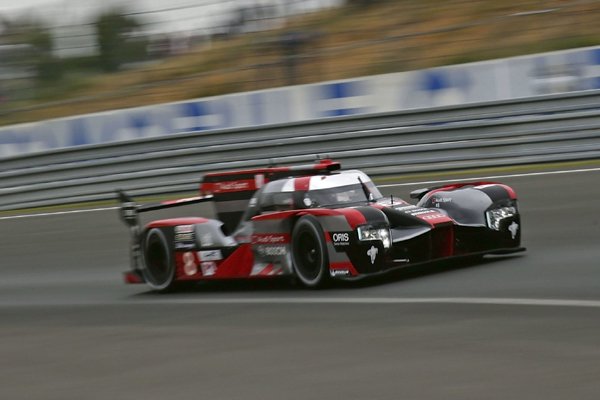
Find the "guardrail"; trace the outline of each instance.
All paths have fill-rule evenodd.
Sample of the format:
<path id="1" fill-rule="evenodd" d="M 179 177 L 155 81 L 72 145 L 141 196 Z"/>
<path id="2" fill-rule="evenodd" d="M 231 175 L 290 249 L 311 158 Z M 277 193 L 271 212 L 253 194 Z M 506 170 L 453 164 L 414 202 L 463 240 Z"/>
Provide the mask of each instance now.
<path id="1" fill-rule="evenodd" d="M 0 210 L 114 198 L 114 188 L 123 188 L 136 195 L 195 190 L 202 174 L 212 171 L 268 165 L 273 162 L 284 164 L 311 161 L 318 155 L 325 155 L 342 162 L 345 168 L 360 168 L 373 175 L 446 170 L 450 169 L 598 158 L 600 154 L 600 91 L 582 92 L 522 99 L 363 116 L 316 120 L 309 122 L 181 134 L 165 137 L 94 146 L 86 146 L 30 155 L 0 159 Z"/>

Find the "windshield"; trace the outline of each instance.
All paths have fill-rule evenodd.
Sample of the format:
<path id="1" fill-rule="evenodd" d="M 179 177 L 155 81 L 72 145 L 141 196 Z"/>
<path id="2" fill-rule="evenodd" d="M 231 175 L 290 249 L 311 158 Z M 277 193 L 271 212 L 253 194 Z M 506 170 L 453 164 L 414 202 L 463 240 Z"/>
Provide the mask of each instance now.
<path id="1" fill-rule="evenodd" d="M 377 188 L 370 181 L 365 183 L 368 189 L 368 192 L 372 194 L 372 199 L 367 198 L 365 191 L 360 183 L 323 189 L 313 190 L 306 192 L 304 199 L 304 205 L 307 207 L 325 207 L 355 205 L 367 203 L 371 200 L 376 200 L 382 197 Z"/>

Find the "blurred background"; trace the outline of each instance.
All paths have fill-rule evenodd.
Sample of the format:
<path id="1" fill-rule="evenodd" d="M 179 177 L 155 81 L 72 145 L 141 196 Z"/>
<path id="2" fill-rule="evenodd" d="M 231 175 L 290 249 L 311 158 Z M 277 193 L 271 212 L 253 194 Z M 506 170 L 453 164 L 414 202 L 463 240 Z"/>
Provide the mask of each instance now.
<path id="1" fill-rule="evenodd" d="M 126 1 L 62 0 L 23 0 L 18 2 L 0 1 L 0 125 L 4 125 L 93 112 L 169 102 L 229 93 L 403 71 L 600 44 L 600 1 L 594 0 L 444 0 L 140 0 Z M 545 75 L 569 76 L 570 71 L 541 71 Z"/>

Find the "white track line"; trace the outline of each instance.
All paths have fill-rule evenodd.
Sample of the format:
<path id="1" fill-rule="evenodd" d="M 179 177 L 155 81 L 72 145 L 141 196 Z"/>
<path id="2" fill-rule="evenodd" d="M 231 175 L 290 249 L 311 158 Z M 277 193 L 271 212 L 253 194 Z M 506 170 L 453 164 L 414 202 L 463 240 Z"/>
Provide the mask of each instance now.
<path id="1" fill-rule="evenodd" d="M 112 207 L 99 208 L 91 209 L 87 209 L 64 211 L 54 212 L 31 214 L 27 214 L 11 216 L 1 217 L 0 216 L 0 220 L 7 220 L 16 219 L 37 217 L 52 216 L 72 214 L 104 211 L 115 210 L 120 207 L 114 206 Z"/>
<path id="2" fill-rule="evenodd" d="M 503 175 L 499 175 L 483 177 L 478 177 L 454 179 L 430 181 L 404 183 L 377 185 L 379 187 L 417 186 L 422 185 L 439 184 L 455 182 L 481 181 L 486 180 L 510 178 L 552 175 L 576 173 L 599 172 L 600 168 L 593 168 L 587 169 L 566 170 L 530 173 Z M 112 207 L 66 211 L 43 213 L 18 215 L 12 216 L 0 217 L 0 220 L 7 220 L 23 218 L 41 217 L 48 216 L 64 215 L 89 212 L 105 211 L 118 209 L 120 207 Z"/>
<path id="3" fill-rule="evenodd" d="M 455 179 L 428 181 L 418 182 L 402 183 L 392 184 L 376 185 L 379 187 L 394 187 L 403 186 L 422 185 L 457 182 L 463 182 L 483 180 L 500 179 L 509 178 L 526 177 L 550 175 L 577 173 L 598 172 L 600 168 L 591 168 L 589 169 L 563 170 L 531 173 L 513 174 L 489 176 L 485 177 L 478 177 Z"/>
<path id="4" fill-rule="evenodd" d="M 518 306 L 570 307 L 600 308 L 600 300 L 541 299 L 513 298 L 401 298 L 376 297 L 330 298 L 315 297 L 311 298 L 283 297 L 271 298 L 192 298 L 178 299 L 168 298 L 162 299 L 126 301 L 127 304 L 137 304 L 150 305 L 167 304 L 190 305 L 223 305 L 266 304 L 347 304 L 351 305 L 362 304 L 368 305 L 405 304 L 452 304 L 475 305 Z"/>

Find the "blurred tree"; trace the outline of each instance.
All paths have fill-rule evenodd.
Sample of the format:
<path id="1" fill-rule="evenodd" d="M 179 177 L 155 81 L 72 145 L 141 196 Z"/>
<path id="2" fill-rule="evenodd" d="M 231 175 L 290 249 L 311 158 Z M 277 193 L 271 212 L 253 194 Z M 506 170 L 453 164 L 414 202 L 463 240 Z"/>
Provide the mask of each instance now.
<path id="1" fill-rule="evenodd" d="M 53 55 L 54 44 L 52 36 L 50 32 L 41 22 L 26 17 L 14 20 L 4 20 L 2 23 L 2 40 L 5 44 L 24 45 L 18 53 L 16 51 L 10 62 L 17 64 L 21 64 L 20 68 L 34 68 L 37 78 L 44 81 L 51 81 L 60 79 L 62 72 L 61 63 Z"/>
<path id="2" fill-rule="evenodd" d="M 128 50 L 127 40 L 127 36 L 140 26 L 134 18 L 127 16 L 120 10 L 112 10 L 100 15 L 96 20 L 95 25 L 97 33 L 99 50 L 99 62 L 104 71 L 111 72 L 117 71 L 122 63 L 128 60 L 127 54 Z"/>
<path id="3" fill-rule="evenodd" d="M 41 25 L 35 25 L 27 32 L 25 43 L 33 47 L 34 55 L 34 65 L 36 69 L 38 79 L 45 81 L 56 81 L 62 77 L 62 63 L 54 57 L 53 52 L 54 45 L 52 36 L 48 30 L 43 28 Z"/>
<path id="4" fill-rule="evenodd" d="M 298 83 L 298 65 L 300 61 L 300 56 L 304 51 L 305 47 L 310 45 L 320 38 L 321 34 L 319 32 L 297 31 L 287 31 L 280 37 L 279 42 L 283 51 L 284 62 L 287 84 L 292 85 Z"/>
<path id="5" fill-rule="evenodd" d="M 4 16 L 0 15 L 0 42 L 1 44 L 3 40 L 3 36 L 5 32 L 8 22 Z"/>

